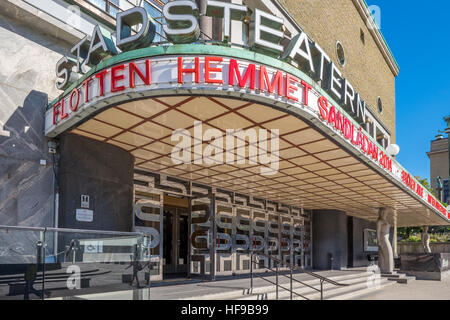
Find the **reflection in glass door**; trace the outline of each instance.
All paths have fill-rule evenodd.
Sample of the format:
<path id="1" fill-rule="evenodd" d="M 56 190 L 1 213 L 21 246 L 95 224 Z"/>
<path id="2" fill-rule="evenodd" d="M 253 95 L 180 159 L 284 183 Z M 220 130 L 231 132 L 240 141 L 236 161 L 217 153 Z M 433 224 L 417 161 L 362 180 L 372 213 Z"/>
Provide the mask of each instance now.
<path id="1" fill-rule="evenodd" d="M 188 239 L 189 217 L 188 210 L 184 208 L 165 206 L 163 216 L 163 229 L 164 244 L 163 253 L 164 273 L 164 277 L 179 276 L 187 276 L 188 268 L 187 270 L 188 262 Z"/>

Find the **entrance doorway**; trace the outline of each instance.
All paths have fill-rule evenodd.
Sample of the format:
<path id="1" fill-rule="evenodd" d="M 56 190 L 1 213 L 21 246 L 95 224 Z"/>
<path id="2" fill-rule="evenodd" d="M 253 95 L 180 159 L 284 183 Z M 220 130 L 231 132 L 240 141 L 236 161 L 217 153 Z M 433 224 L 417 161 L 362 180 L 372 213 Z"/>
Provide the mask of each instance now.
<path id="1" fill-rule="evenodd" d="M 171 197 L 166 196 L 164 197 L 163 222 L 163 276 L 165 279 L 170 278 L 187 277 L 188 273 L 189 253 L 189 226 L 190 214 L 187 206 L 176 206 L 172 204 L 168 204 Z"/>

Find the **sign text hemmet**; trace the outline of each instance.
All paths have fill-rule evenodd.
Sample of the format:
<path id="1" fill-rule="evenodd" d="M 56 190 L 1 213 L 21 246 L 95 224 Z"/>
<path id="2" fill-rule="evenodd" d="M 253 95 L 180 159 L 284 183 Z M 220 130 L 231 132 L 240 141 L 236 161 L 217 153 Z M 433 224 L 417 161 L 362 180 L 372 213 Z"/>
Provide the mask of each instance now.
<path id="1" fill-rule="evenodd" d="M 286 47 L 281 46 L 281 42 L 285 36 L 283 29 L 284 19 L 259 10 L 255 9 L 250 18 L 249 46 L 252 50 L 261 52 L 270 56 L 277 57 L 292 64 L 312 76 L 314 80 L 321 82 L 323 87 L 346 108 L 359 123 L 363 123 L 365 119 L 366 104 L 348 80 L 344 78 L 341 72 L 319 45 L 311 40 L 306 33 L 302 32 L 294 36 Z M 152 44 L 155 36 L 156 23 L 144 8 L 136 7 L 117 14 L 117 27 L 115 39 L 104 29 L 99 26 L 94 27 L 91 43 L 85 38 L 71 49 L 75 57 L 63 57 L 56 66 L 57 84 L 58 89 L 64 90 L 80 78 L 80 74 L 85 73 L 89 68 L 98 64 L 101 60 L 119 54 L 117 46 L 122 52 L 147 47 Z M 166 2 L 162 14 L 166 23 L 163 27 L 166 38 L 173 44 L 197 42 L 200 36 L 199 10 L 195 2 L 188 0 Z M 223 42 L 229 42 L 231 24 L 232 20 L 244 22 L 248 20 L 247 14 L 249 13 L 247 6 L 219 1 L 207 0 L 206 16 L 223 18 Z"/>

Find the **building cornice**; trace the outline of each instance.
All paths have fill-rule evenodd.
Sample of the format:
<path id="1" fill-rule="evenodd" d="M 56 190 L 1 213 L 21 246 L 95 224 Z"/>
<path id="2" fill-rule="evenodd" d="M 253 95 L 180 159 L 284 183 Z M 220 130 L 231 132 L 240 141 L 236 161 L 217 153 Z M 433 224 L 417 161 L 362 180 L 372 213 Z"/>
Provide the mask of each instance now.
<path id="1" fill-rule="evenodd" d="M 429 156 L 431 155 L 442 154 L 447 154 L 448 152 L 448 150 L 438 150 L 436 151 L 432 151 L 425 153 Z"/>
<path id="2" fill-rule="evenodd" d="M 364 0 L 352 0 L 362 19 L 367 22 L 369 30 L 372 36 L 384 58 L 395 77 L 398 76 L 400 70 L 397 62 L 394 57 L 392 52 L 389 47 L 378 26 L 374 20 L 367 4 Z M 301 27 L 283 5 L 277 0 L 271 0 L 276 6 L 289 20 L 295 27 L 302 31 L 304 30 Z"/>
<path id="3" fill-rule="evenodd" d="M 376 43 L 383 55 L 391 70 L 395 76 L 398 76 L 400 70 L 398 65 L 384 37 L 381 32 L 379 27 L 374 20 L 367 4 L 365 0 L 352 0 L 354 4 L 364 21 L 367 21 L 369 31 L 372 35 Z"/>
<path id="4" fill-rule="evenodd" d="M 67 2 L 74 5 L 78 5 L 81 9 L 84 12 L 109 27 L 113 29 L 115 28 L 115 19 L 110 16 L 94 5 L 90 3 L 85 0 L 66 0 L 66 3 Z"/>

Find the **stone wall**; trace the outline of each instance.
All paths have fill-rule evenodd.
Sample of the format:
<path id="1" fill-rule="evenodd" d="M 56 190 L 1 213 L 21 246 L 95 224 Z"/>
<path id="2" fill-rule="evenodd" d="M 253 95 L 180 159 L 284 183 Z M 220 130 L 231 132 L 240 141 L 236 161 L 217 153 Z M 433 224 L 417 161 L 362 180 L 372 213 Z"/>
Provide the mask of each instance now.
<path id="1" fill-rule="evenodd" d="M 73 134 L 65 134 L 60 137 L 60 149 L 61 157 L 59 167 L 60 205 L 59 210 L 59 227 L 64 228 L 100 230 L 132 232 L 133 202 L 133 193 L 134 157 L 127 151 L 113 145 Z M 89 210 L 93 210 L 93 222 L 88 222 L 76 220 L 76 210 L 81 208 L 81 195 L 89 195 Z"/>
<path id="2" fill-rule="evenodd" d="M 343 212 L 331 210 L 315 210 L 313 214 L 313 269 L 318 270 L 326 270 L 331 269 L 338 270 L 347 267 L 347 215 Z M 332 266 L 330 259 L 331 255 L 333 259 Z"/>
<path id="3" fill-rule="evenodd" d="M 0 12 L 0 68 L 0 225 L 53 226 L 54 206 L 54 179 L 52 165 L 52 158 L 47 149 L 47 141 L 44 135 L 44 112 L 49 100 L 57 97 L 58 93 L 55 87 L 55 65 L 62 55 L 68 53 L 70 45 L 48 36 L 27 23 L 19 9 L 15 12 L 8 11 L 8 16 L 3 15 L 5 11 Z"/>
<path id="4" fill-rule="evenodd" d="M 401 254 L 423 254 L 424 250 L 423 246 L 421 242 L 408 242 L 404 243 L 399 241 L 398 246 L 398 253 Z M 430 243 L 430 246 L 432 253 L 450 253 L 450 243 Z"/>
<path id="5" fill-rule="evenodd" d="M 368 266 L 369 262 L 367 256 L 369 253 L 364 251 L 364 229 L 369 229 L 376 230 L 376 223 L 354 217 L 353 218 L 353 262 L 353 267 L 359 267 Z M 372 254 L 377 254 L 377 252 L 369 252 Z"/>
<path id="6" fill-rule="evenodd" d="M 309 36 L 321 46 L 342 72 L 344 77 L 348 79 L 355 89 L 362 97 L 370 107 L 373 112 L 391 132 L 391 143 L 395 143 L 395 77 L 358 11 L 352 1 L 348 0 L 280 0 L 280 2 Z M 343 67 L 339 64 L 336 53 L 336 44 L 337 40 L 343 45 L 346 55 L 346 63 Z M 380 114 L 377 107 L 377 97 L 382 99 L 384 112 Z M 364 32 L 364 44 L 361 39 L 361 32 Z"/>

